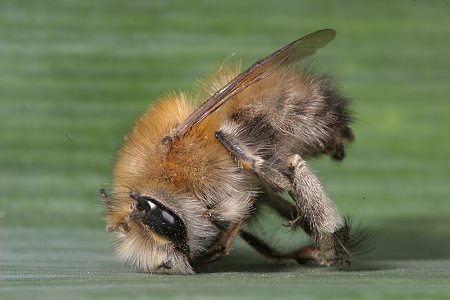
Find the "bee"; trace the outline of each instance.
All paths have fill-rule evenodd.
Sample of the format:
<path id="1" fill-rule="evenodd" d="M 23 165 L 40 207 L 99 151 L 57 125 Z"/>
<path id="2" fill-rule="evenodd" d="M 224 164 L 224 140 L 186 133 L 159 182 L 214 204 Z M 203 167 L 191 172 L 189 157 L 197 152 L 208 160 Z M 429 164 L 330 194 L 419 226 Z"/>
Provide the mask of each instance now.
<path id="1" fill-rule="evenodd" d="M 114 171 L 112 197 L 101 191 L 106 210 L 107 229 L 114 237 L 117 256 L 144 271 L 153 273 L 194 274 L 193 262 L 211 262 L 229 254 L 238 235 L 268 259 L 275 261 L 294 259 L 300 263 L 314 261 L 321 265 L 346 265 L 353 250 L 363 243 L 364 236 L 350 234 L 350 225 L 327 195 L 321 183 L 306 160 L 324 154 L 340 162 L 345 156 L 345 146 L 354 139 L 350 128 L 351 118 L 348 100 L 337 90 L 326 76 L 319 77 L 298 67 L 299 61 L 313 54 L 333 40 L 336 34 L 335 30 L 328 29 L 315 32 L 292 42 L 257 62 L 241 73 L 234 68 L 221 71 L 206 90 L 210 98 L 198 107 L 186 93 L 171 94 L 151 106 L 137 122 L 120 149 Z M 289 253 L 281 253 L 262 238 L 244 228 L 258 212 L 259 203 L 264 203 L 288 221 L 288 227 L 301 228 L 310 236 L 311 244 Z"/>

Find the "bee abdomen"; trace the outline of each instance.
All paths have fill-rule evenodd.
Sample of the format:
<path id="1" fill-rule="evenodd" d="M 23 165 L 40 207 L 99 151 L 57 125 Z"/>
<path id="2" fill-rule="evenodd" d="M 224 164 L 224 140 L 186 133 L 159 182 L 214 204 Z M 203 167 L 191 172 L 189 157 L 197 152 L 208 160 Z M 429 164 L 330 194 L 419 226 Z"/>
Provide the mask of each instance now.
<path id="1" fill-rule="evenodd" d="M 348 99 L 342 96 L 327 77 L 316 78 L 312 75 L 292 68 L 278 70 L 276 74 L 248 88 L 245 92 L 238 96 L 237 103 L 228 109 L 228 120 L 239 125 L 241 134 L 244 140 L 255 146 L 256 152 L 263 151 L 267 156 L 276 155 L 274 156 L 298 154 L 304 157 L 313 157 L 324 153 L 336 160 L 342 160 L 345 156 L 345 146 L 354 139 L 350 126 L 351 118 Z"/>
<path id="2" fill-rule="evenodd" d="M 350 101 L 345 97 L 341 95 L 339 91 L 334 87 L 332 82 L 328 77 L 323 77 L 317 81 L 317 88 L 322 96 L 324 109 L 326 111 L 325 115 L 328 119 L 328 128 L 331 130 L 329 142 L 326 146 L 324 152 L 334 159 L 339 161 L 345 158 L 345 146 L 354 140 L 354 136 L 350 126 L 352 121 L 351 112 L 349 108 Z"/>

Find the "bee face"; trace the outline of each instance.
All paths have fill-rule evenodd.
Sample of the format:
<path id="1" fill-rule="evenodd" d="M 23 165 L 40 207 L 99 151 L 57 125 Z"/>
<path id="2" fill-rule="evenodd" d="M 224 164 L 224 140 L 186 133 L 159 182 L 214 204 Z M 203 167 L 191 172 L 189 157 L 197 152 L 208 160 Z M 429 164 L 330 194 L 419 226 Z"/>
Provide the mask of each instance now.
<path id="1" fill-rule="evenodd" d="M 136 192 L 129 192 L 128 200 L 117 198 L 108 205 L 107 215 L 109 223 L 108 228 L 113 234 L 118 257 L 125 261 L 131 262 L 135 266 L 142 270 L 149 272 L 165 273 L 188 274 L 193 272 L 189 262 L 189 250 L 187 229 L 182 220 L 176 213 L 151 196 L 140 195 Z M 128 210 L 124 210 L 124 206 L 121 207 L 117 204 L 129 202 Z"/>
<path id="2" fill-rule="evenodd" d="M 204 210 L 199 207 L 197 202 L 187 196 L 167 191 L 161 188 L 155 192 L 129 192 L 125 199 L 125 194 L 121 193 L 106 204 L 107 208 L 108 230 L 112 232 L 114 237 L 117 256 L 122 260 L 130 263 L 139 269 L 147 272 L 156 273 L 181 274 L 192 274 L 193 270 L 190 264 L 190 260 L 198 256 L 205 250 L 205 246 L 210 242 L 217 233 L 214 226 L 204 215 Z M 194 220 L 189 223 L 185 220 Z"/>

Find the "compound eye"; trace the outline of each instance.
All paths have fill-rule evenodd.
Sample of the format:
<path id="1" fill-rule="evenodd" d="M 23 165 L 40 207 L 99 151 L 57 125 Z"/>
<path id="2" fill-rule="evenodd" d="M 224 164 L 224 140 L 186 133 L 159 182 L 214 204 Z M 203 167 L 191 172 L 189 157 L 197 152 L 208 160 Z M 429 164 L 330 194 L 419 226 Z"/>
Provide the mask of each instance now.
<path id="1" fill-rule="evenodd" d="M 182 250 L 186 252 L 187 250 L 187 231 L 184 223 L 179 216 L 167 207 L 151 197 L 141 196 L 137 200 L 136 208 L 139 214 L 142 214 L 142 223 L 158 234 L 168 239 L 173 242 Z"/>

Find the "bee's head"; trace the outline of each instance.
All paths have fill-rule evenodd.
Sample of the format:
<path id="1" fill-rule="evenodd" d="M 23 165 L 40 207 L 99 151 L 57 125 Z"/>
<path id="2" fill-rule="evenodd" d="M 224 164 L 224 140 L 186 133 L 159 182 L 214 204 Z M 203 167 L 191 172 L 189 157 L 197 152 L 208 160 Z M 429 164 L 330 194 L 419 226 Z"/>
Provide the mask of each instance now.
<path id="1" fill-rule="evenodd" d="M 186 274 L 194 273 L 189 261 L 193 258 L 207 246 L 206 242 L 215 234 L 206 224 L 201 224 L 202 220 L 193 214 L 197 211 L 177 206 L 170 208 L 169 204 L 186 203 L 190 200 L 172 195 L 169 201 L 161 195 L 147 195 L 132 191 L 124 198 L 113 199 L 106 205 L 108 224 L 107 229 L 112 232 L 115 238 L 115 244 L 118 257 L 147 272 L 155 273 Z M 189 224 L 185 220 L 190 220 Z"/>

